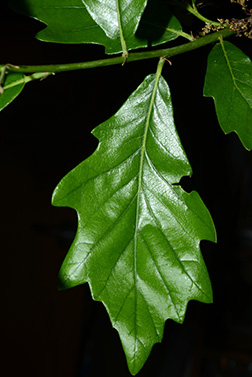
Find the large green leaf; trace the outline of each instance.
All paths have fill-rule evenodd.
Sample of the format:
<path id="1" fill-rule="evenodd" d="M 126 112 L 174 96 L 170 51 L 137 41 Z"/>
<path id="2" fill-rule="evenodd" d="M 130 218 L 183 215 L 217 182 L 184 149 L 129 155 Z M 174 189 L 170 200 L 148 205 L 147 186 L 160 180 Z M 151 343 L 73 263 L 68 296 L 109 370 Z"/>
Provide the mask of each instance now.
<path id="1" fill-rule="evenodd" d="M 226 134 L 233 131 L 237 133 L 245 148 L 252 150 L 252 62 L 243 52 L 231 43 L 222 40 L 219 44 L 215 45 L 209 54 L 204 89 L 204 95 L 213 97 L 214 99 L 217 116 L 221 127 Z"/>
<path id="2" fill-rule="evenodd" d="M 0 94 L 0 111 L 6 107 L 8 105 L 19 95 L 23 88 L 25 84 L 24 75 L 22 74 L 17 73 L 13 73 L 7 75 L 4 85 L 4 90 L 2 94 Z"/>
<path id="3" fill-rule="evenodd" d="M 120 37 L 111 40 L 99 25 L 92 19 L 81 0 L 42 0 L 23 0 L 22 2 L 15 0 L 11 0 L 11 7 L 17 11 L 39 20 L 45 23 L 48 26 L 37 34 L 37 38 L 43 41 L 61 43 L 91 43 L 104 45 L 106 49 L 106 53 L 118 53 L 122 52 Z M 145 47 L 155 46 L 177 38 L 181 31 L 181 26 L 179 22 L 169 11 L 165 3 L 161 0 L 149 0 L 148 4 L 145 11 L 136 34 L 125 38 L 128 50 Z"/>
<path id="4" fill-rule="evenodd" d="M 215 230 L 209 212 L 196 192 L 187 193 L 177 184 L 183 175 L 191 175 L 191 168 L 181 144 L 174 125 L 172 103 L 169 89 L 159 70 L 156 74 L 149 75 L 115 115 L 95 129 L 93 133 L 100 141 L 98 148 L 92 155 L 64 177 L 55 190 L 53 197 L 53 205 L 73 207 L 77 212 L 79 222 L 75 239 L 62 265 L 59 276 L 60 288 L 69 288 L 89 281 L 93 298 L 104 303 L 114 328 L 118 330 L 126 356 L 130 372 L 134 375 L 140 370 L 148 356 L 154 343 L 161 342 L 165 320 L 170 318 L 180 323 L 184 320 L 185 313 L 188 301 L 193 299 L 208 303 L 212 301 L 211 283 L 199 247 L 200 239 L 215 240 Z"/>

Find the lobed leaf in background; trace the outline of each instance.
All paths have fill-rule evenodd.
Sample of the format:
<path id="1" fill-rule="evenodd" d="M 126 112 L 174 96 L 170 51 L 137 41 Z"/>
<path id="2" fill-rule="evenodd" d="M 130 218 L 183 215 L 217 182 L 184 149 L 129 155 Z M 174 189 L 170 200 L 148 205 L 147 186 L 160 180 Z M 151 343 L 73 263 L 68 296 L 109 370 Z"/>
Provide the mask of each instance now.
<path id="1" fill-rule="evenodd" d="M 109 54 L 118 53 L 122 52 L 120 37 L 114 39 L 110 39 L 99 25 L 92 19 L 81 0 L 47 0 L 43 0 L 43 4 L 38 0 L 12 0 L 10 3 L 12 9 L 41 21 L 48 26 L 37 34 L 37 38 L 42 41 L 60 43 L 88 43 L 99 44 L 105 46 L 105 52 Z M 143 15 L 138 29 L 136 33 L 125 39 L 128 50 L 140 48 L 156 46 L 175 39 L 182 33 L 181 26 L 179 22 L 169 11 L 165 3 L 161 0 L 149 0 L 148 4 Z"/>
<path id="2" fill-rule="evenodd" d="M 202 239 L 215 241 L 216 237 L 213 223 L 210 215 L 197 192 L 186 193 L 178 184 L 182 176 L 191 175 L 191 168 L 178 136 L 174 123 L 171 97 L 168 85 L 161 75 L 160 64 L 157 73 L 149 75 L 128 99 L 115 115 L 95 129 L 93 133 L 100 141 L 97 149 L 92 155 L 64 177 L 55 190 L 52 201 L 54 205 L 73 207 L 78 213 L 78 229 L 72 245 L 62 265 L 59 276 L 59 287 L 64 289 L 88 282 L 94 299 L 104 303 L 113 326 L 118 331 L 125 353 L 130 372 L 134 375 L 142 368 L 154 344 L 162 339 L 165 320 L 170 318 L 179 323 L 183 322 L 189 299 L 208 303 L 212 302 L 212 290 L 206 267 L 201 254 L 199 244 Z"/>
<path id="3" fill-rule="evenodd" d="M 2 110 L 14 100 L 21 92 L 24 87 L 25 84 L 24 75 L 19 73 L 11 73 L 13 74 L 8 74 L 5 81 L 3 89 L 4 90 L 2 94 L 0 94 L 0 111 Z"/>
<path id="4" fill-rule="evenodd" d="M 251 151 L 252 147 L 252 61 L 241 50 L 229 42 L 221 40 L 218 44 L 214 46 L 209 55 L 208 60 L 204 88 L 204 96 L 210 97 L 214 98 L 215 107 L 219 123 L 225 134 L 227 134 L 233 131 L 237 133 L 244 147 Z"/>

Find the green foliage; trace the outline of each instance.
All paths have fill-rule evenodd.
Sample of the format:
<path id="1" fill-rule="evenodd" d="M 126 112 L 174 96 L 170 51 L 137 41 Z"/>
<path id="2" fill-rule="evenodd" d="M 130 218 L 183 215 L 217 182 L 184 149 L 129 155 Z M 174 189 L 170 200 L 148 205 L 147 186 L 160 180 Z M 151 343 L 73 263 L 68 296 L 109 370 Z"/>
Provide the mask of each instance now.
<path id="1" fill-rule="evenodd" d="M 221 127 L 226 134 L 235 131 L 245 147 L 250 150 L 252 149 L 252 62 L 244 53 L 231 43 L 221 40 L 212 50 L 209 55 L 205 80 L 204 93 L 205 96 L 211 96 L 214 98 L 217 116 Z"/>
<path id="2" fill-rule="evenodd" d="M 121 40 L 119 30 L 114 38 L 109 38 L 104 31 L 92 18 L 86 9 L 85 6 L 81 0 L 62 0 L 58 6 L 55 1 L 49 0 L 43 0 L 43 5 L 41 8 L 41 0 L 29 0 L 21 2 L 11 1 L 12 8 L 21 13 L 26 14 L 45 23 L 47 27 L 38 33 L 37 38 L 42 41 L 51 42 L 76 44 L 77 43 L 88 43 L 99 44 L 105 46 L 107 55 L 122 52 Z M 177 38 L 179 34 L 182 30 L 179 22 L 174 15 L 171 14 L 166 4 L 160 0 L 155 0 L 155 2 L 150 1 L 142 18 L 136 34 L 126 33 L 125 38 L 128 50 L 159 45 Z"/>
<path id="3" fill-rule="evenodd" d="M 5 81 L 5 88 L 4 92 L 0 95 L 0 111 L 6 107 L 8 105 L 20 94 L 25 84 L 24 79 L 24 75 L 19 73 L 14 73 L 8 75 Z"/>
<path id="4" fill-rule="evenodd" d="M 60 287 L 67 288 L 89 282 L 93 298 L 103 302 L 109 314 L 112 324 L 118 330 L 125 352 L 130 372 L 134 375 L 140 370 L 147 358 L 155 342 L 161 342 L 165 319 L 170 318 L 178 322 L 183 322 L 188 301 L 194 299 L 204 302 L 212 302 L 211 284 L 199 248 L 200 239 L 215 240 L 215 230 L 210 216 L 196 191 L 188 194 L 179 186 L 173 184 L 180 181 L 182 176 L 191 174 L 191 169 L 177 134 L 174 123 L 170 92 L 167 84 L 158 71 L 156 75 L 149 75 L 114 116 L 94 130 L 93 134 L 100 140 L 99 146 L 95 153 L 66 176 L 56 188 L 53 198 L 53 204 L 72 207 L 77 211 L 79 220 L 78 230 L 75 239 L 60 271 Z"/>
<path id="5" fill-rule="evenodd" d="M 165 322 L 169 317 L 180 324 L 184 319 L 189 299 L 208 303 L 212 302 L 212 290 L 207 270 L 200 251 L 200 240 L 216 241 L 215 229 L 210 214 L 196 191 L 186 193 L 179 184 L 182 177 L 191 175 L 192 171 L 174 124 L 171 96 L 168 85 L 161 74 L 165 59 L 189 50 L 192 45 L 196 48 L 208 43 L 217 42 L 209 54 L 203 95 L 213 97 L 220 125 L 225 133 L 235 131 L 247 149 L 252 149 L 252 112 L 252 67 L 250 59 L 234 45 L 221 39 L 235 34 L 234 28 L 215 33 L 212 38 L 198 35 L 194 41 L 184 44 L 180 41 L 173 47 L 154 52 L 160 58 L 156 74 L 148 75 L 117 112 L 93 131 L 99 142 L 98 148 L 92 155 L 64 177 L 55 190 L 53 196 L 53 205 L 71 207 L 77 211 L 79 220 L 77 233 L 60 271 L 59 278 L 59 288 L 67 288 L 88 282 L 94 299 L 103 302 L 107 310 L 113 326 L 117 329 L 125 352 L 130 372 L 135 375 L 143 366 L 154 344 L 161 341 Z M 104 45 L 106 54 L 123 53 L 124 64 L 131 61 L 131 50 L 142 48 L 138 59 L 150 58 L 146 49 L 174 40 L 179 36 L 191 41 L 194 37 L 181 28 L 181 24 L 166 4 L 175 4 L 186 18 L 188 12 L 199 21 L 207 22 L 207 30 L 222 30 L 225 25 L 216 21 L 209 26 L 209 20 L 200 14 L 196 1 L 118 0 L 97 1 L 87 0 L 11 0 L 12 8 L 41 21 L 48 26 L 39 32 L 37 38 L 44 41 L 62 43 L 88 43 Z M 67 70 L 60 65 L 54 66 L 19 67 L 1 65 L 1 85 L 0 110 L 9 104 L 21 91 L 26 82 L 45 77 L 50 72 Z M 92 67 L 116 63 L 110 59 L 94 61 Z"/>

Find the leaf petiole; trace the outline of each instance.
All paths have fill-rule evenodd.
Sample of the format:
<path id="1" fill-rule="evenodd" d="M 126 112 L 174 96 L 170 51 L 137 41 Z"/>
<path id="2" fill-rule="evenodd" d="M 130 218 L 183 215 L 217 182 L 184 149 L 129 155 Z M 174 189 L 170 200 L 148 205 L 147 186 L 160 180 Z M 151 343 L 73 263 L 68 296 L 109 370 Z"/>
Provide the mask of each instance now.
<path id="1" fill-rule="evenodd" d="M 1 89 L 5 90 L 9 89 L 15 86 L 19 85 L 23 83 L 25 84 L 31 81 L 40 79 L 41 80 L 45 78 L 52 73 L 44 72 L 38 72 L 31 75 L 27 76 L 24 77 L 24 78 L 11 83 L 5 86 Z M 4 93 L 2 92 L 0 91 L 0 94 Z"/>
<path id="2" fill-rule="evenodd" d="M 3 94 L 4 90 L 2 85 L 3 85 L 6 73 L 7 66 L 6 65 L 2 65 L 0 69 L 0 94 Z"/>
<path id="3" fill-rule="evenodd" d="M 116 0 L 117 8 L 117 13 L 118 23 L 120 35 L 121 44 L 123 52 L 122 56 L 125 58 L 123 65 L 124 65 L 126 58 L 127 60 L 128 54 L 128 50 L 125 39 L 124 38 L 122 25 L 121 16 L 119 0 Z"/>
<path id="4" fill-rule="evenodd" d="M 212 24 L 214 26 L 219 26 L 220 24 L 220 22 L 213 21 L 207 18 L 200 14 L 196 6 L 195 1 L 193 1 L 193 6 L 192 6 L 188 3 L 182 3 L 181 1 L 173 0 L 172 1 L 173 4 L 183 8 L 184 9 L 185 9 L 203 22 Z"/>

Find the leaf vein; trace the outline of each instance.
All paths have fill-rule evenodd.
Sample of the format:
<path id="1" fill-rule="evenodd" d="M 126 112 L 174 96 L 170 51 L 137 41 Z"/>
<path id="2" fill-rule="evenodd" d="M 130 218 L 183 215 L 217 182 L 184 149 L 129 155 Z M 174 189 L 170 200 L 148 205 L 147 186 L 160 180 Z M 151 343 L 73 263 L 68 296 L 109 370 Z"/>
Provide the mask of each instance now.
<path id="1" fill-rule="evenodd" d="M 160 338 L 160 336 L 157 330 L 156 325 L 153 318 L 152 314 L 151 314 L 148 302 L 145 297 L 141 291 L 138 292 L 141 294 L 141 295 L 146 305 L 147 310 L 149 314 L 149 316 L 151 319 L 156 335 L 159 340 Z"/>
<path id="2" fill-rule="evenodd" d="M 131 289 L 130 289 L 125 297 L 119 310 L 116 316 L 113 321 L 113 325 L 114 324 L 117 322 L 118 318 L 119 317 L 122 310 L 124 306 L 126 301 L 130 294 L 133 290 L 134 288 L 134 284 Z"/>
<path id="3" fill-rule="evenodd" d="M 95 249 L 96 248 L 98 247 L 102 240 L 104 240 L 109 233 L 120 221 L 127 212 L 133 203 L 136 198 L 137 195 L 135 194 L 133 198 L 127 207 L 119 217 L 101 236 L 93 245 L 93 246 L 86 255 L 84 259 L 76 264 L 76 268 L 66 277 L 66 282 L 70 280 L 76 271 L 79 267 L 79 266 L 84 264 L 90 256 Z M 74 245 L 76 246 L 80 243 L 78 242 Z"/>
<path id="4" fill-rule="evenodd" d="M 181 267 L 184 272 L 195 286 L 207 297 L 206 293 L 205 293 L 199 285 L 193 279 L 188 272 L 180 259 L 174 249 L 171 245 L 162 228 L 156 216 L 152 210 L 150 214 L 152 215 L 153 219 L 158 227 L 161 233 L 164 237 L 169 246 L 169 247 L 173 253 Z M 150 204 L 148 208 L 152 208 L 150 206 Z"/>
<path id="5" fill-rule="evenodd" d="M 243 98 L 246 103 L 248 103 L 249 107 L 251 107 L 251 106 L 247 99 L 244 95 L 243 93 L 237 84 L 236 81 L 237 80 L 235 76 L 234 75 L 232 66 L 226 51 L 225 48 L 222 38 L 220 41 L 224 56 L 226 60 L 228 68 L 229 68 L 230 75 L 233 82 L 234 86 L 238 91 Z"/>
<path id="6" fill-rule="evenodd" d="M 112 265 L 111 270 L 107 278 L 104 283 L 104 286 L 101 291 L 97 294 L 97 297 L 99 297 L 102 293 L 106 287 L 113 273 L 113 271 L 115 268 L 120 259 L 127 248 L 133 240 L 133 237 L 131 237 L 131 238 L 125 247 L 118 256 L 118 257 L 115 262 L 113 266 Z"/>
<path id="7" fill-rule="evenodd" d="M 165 184 L 171 188 L 174 186 L 168 182 L 159 172 L 156 168 L 154 164 L 152 162 L 147 152 L 145 154 L 147 162 L 150 167 L 155 173 Z M 195 212 L 190 208 L 187 205 L 187 210 L 188 210 L 196 217 L 212 232 L 212 230 L 208 224 Z M 181 201 L 181 199 L 179 195 L 173 189 L 173 194 L 176 198 L 177 200 Z M 170 208 L 168 207 L 162 202 L 163 205 L 170 210 Z M 190 234 L 185 231 L 185 233 L 189 235 L 190 239 L 191 238 Z M 153 191 L 148 190 L 151 192 Z M 146 184 L 145 186 L 147 187 Z M 157 198 L 158 200 L 158 197 Z"/>
<path id="8" fill-rule="evenodd" d="M 68 196 L 75 192 L 76 191 L 81 188 L 82 190 L 82 196 L 83 194 L 83 190 L 85 185 L 86 185 L 91 181 L 101 177 L 103 175 L 112 173 L 116 170 L 117 170 L 129 160 L 134 158 L 141 150 L 141 147 L 138 149 L 128 157 L 117 165 L 110 168 L 109 170 L 103 171 L 95 176 L 94 176 L 90 178 L 86 181 L 85 182 L 81 182 L 75 186 L 74 187 L 73 189 L 68 191 L 66 195 L 64 197 Z"/>
<path id="9" fill-rule="evenodd" d="M 159 269 L 158 265 L 156 261 L 153 256 L 152 252 L 151 252 L 149 247 L 143 235 L 141 235 L 141 237 L 146 246 L 146 248 L 148 251 L 154 263 L 155 268 L 158 273 L 158 274 L 163 282 L 163 284 L 167 292 L 170 297 L 172 304 L 179 320 L 180 320 L 180 316 L 179 315 L 175 304 L 174 303 L 173 297 L 171 293 L 167 283 L 164 278 L 163 275 Z M 147 202 L 145 197 L 144 197 L 146 204 L 150 212 L 151 208 L 149 207 L 149 203 Z M 159 227 L 155 220 L 154 218 L 155 224 Z M 153 217 L 152 213 L 151 216 Z"/>

